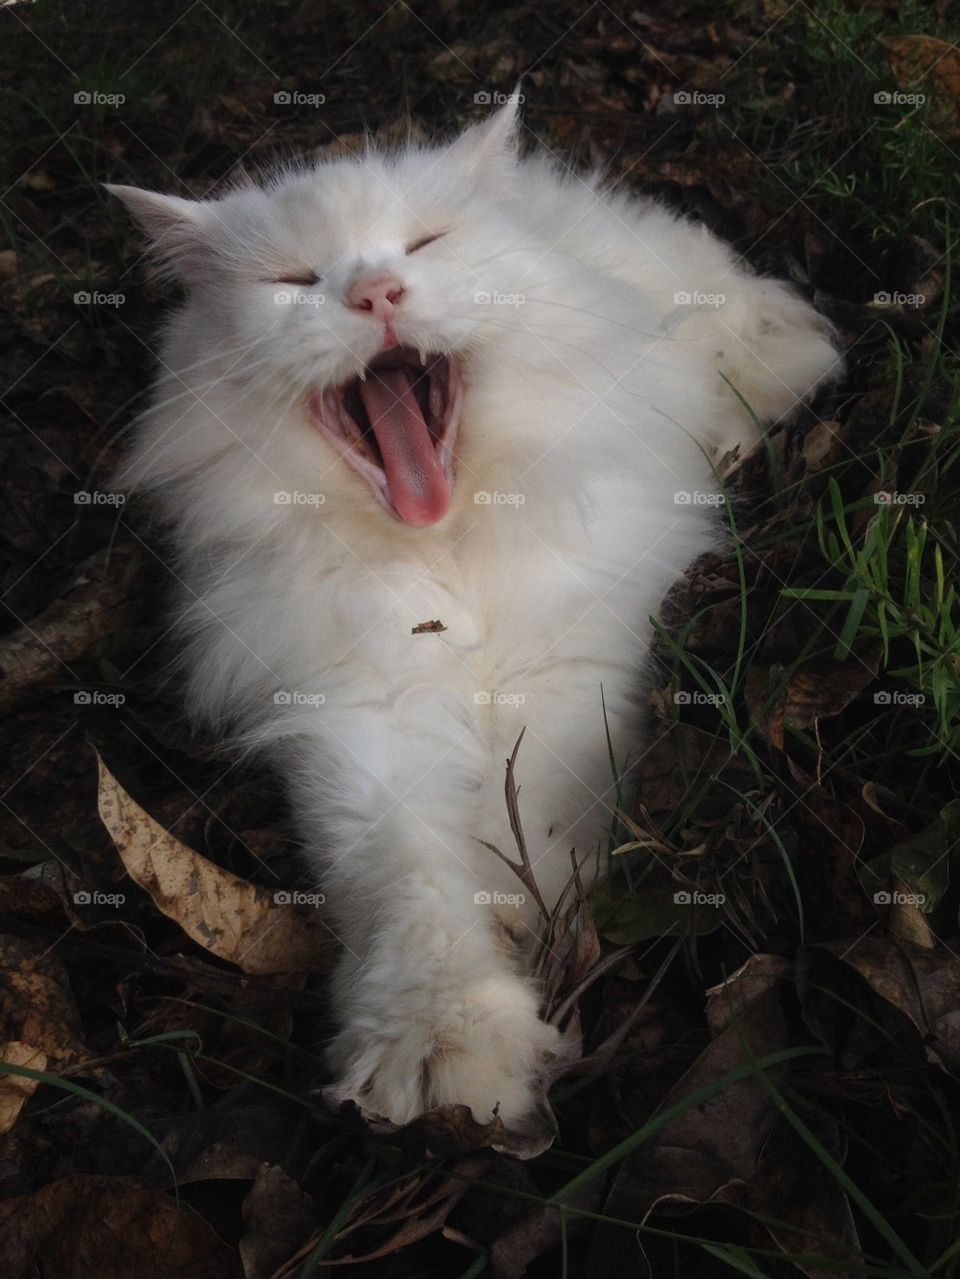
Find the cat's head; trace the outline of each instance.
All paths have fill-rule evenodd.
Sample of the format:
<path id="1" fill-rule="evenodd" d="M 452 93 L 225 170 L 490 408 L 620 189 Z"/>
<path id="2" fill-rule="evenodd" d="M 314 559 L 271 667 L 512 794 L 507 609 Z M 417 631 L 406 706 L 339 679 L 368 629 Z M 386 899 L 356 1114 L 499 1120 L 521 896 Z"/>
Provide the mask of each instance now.
<path id="1" fill-rule="evenodd" d="M 155 253 L 187 288 L 189 308 L 209 318 L 206 340 L 235 355 L 283 400 L 298 403 L 333 465 L 343 466 L 345 483 L 369 486 L 369 496 L 409 525 L 432 525 L 442 518 L 450 506 L 464 375 L 471 351 L 504 340 L 515 310 L 488 305 L 496 291 L 509 291 L 516 278 L 516 180 L 516 112 L 511 103 L 448 144 L 431 148 L 411 146 L 285 170 L 263 182 L 234 189 L 217 198 L 197 201 L 126 187 L 111 186 L 147 232 Z"/>

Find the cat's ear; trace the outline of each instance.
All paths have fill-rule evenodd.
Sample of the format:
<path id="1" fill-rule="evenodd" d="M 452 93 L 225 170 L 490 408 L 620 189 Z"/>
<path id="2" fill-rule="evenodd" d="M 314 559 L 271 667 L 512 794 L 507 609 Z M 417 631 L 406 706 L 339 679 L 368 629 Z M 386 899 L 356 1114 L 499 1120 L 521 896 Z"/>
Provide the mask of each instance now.
<path id="1" fill-rule="evenodd" d="M 471 176 L 484 185 L 496 187 L 508 182 L 516 171 L 518 154 L 518 129 L 519 121 L 518 104 L 523 98 L 516 92 L 508 96 L 507 101 L 486 120 L 465 130 L 450 146 L 450 157 L 464 168 Z"/>
<path id="2" fill-rule="evenodd" d="M 208 266 L 212 255 L 209 206 L 205 203 L 123 185 L 104 184 L 106 190 L 121 200 L 147 235 L 152 253 L 163 261 L 173 275 L 187 283 L 198 278 Z"/>

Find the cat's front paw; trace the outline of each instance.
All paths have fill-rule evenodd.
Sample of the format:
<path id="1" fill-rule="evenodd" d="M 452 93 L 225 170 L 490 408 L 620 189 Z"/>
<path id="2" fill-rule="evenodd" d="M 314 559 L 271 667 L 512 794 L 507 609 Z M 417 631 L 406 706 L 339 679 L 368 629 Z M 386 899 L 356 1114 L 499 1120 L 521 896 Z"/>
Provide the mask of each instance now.
<path id="1" fill-rule="evenodd" d="M 398 997 L 391 1010 L 356 1007 L 346 1010 L 349 1019 L 328 1052 L 338 1078 L 326 1094 L 335 1101 L 353 1100 L 367 1117 L 379 1117 L 399 1126 L 438 1106 L 459 1103 L 469 1106 L 476 1120 L 484 1123 L 498 1114 L 509 1134 L 547 1133 L 553 1121 L 544 1094 L 564 1052 L 559 1032 L 539 1018 L 535 993 L 529 984 L 514 975 L 496 975 L 461 984 L 456 990 L 425 989 Z"/>

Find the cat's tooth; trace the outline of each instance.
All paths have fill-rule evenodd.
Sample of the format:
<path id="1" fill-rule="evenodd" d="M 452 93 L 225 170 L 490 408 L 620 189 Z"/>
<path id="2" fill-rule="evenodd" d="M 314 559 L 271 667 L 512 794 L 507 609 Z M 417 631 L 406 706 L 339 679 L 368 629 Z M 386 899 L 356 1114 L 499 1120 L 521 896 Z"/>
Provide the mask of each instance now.
<path id="1" fill-rule="evenodd" d="M 443 392 L 436 378 L 432 378 L 430 383 L 429 400 L 429 405 L 430 413 L 439 426 L 442 420 L 443 402 Z"/>
<path id="2" fill-rule="evenodd" d="M 419 356 L 422 366 L 425 367 L 427 366 L 427 354 L 424 348 L 419 348 Z"/>
<path id="3" fill-rule="evenodd" d="M 358 377 L 361 382 L 365 382 L 367 374 L 367 369 L 364 365 L 359 372 Z"/>
<path id="4" fill-rule="evenodd" d="M 350 414 L 342 404 L 338 404 L 338 418 L 342 431 L 348 439 L 354 439 L 358 440 L 362 437 L 359 427 Z"/>

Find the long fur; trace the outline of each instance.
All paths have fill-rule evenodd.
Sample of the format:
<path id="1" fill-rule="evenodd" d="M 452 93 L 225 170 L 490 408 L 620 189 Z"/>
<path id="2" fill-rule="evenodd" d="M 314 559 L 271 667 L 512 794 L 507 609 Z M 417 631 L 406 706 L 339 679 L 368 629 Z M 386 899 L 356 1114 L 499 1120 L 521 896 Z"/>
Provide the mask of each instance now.
<path id="1" fill-rule="evenodd" d="M 189 705 L 194 714 L 261 746 L 285 776 L 305 847 L 344 953 L 334 984 L 340 1028 L 330 1050 L 338 1094 L 399 1123 L 445 1101 L 520 1124 L 536 1102 L 537 1077 L 558 1036 L 538 1018 L 538 993 L 523 970 L 521 939 L 537 929 L 537 909 L 486 843 L 514 853 L 503 797 L 504 764 L 525 725 L 517 772 L 524 829 L 542 893 L 552 902 L 569 876 L 569 853 L 595 854 L 610 826 L 615 794 L 605 734 L 608 727 L 627 782 L 644 757 L 639 704 L 650 621 L 669 585 L 718 536 L 711 454 L 752 438 L 753 424 L 721 372 L 767 422 L 787 416 L 840 366 L 827 326 L 788 285 L 756 277 L 711 233 L 651 203 L 605 192 L 597 178 L 575 176 L 539 155 L 518 159 L 512 107 L 448 144 L 304 166 L 204 203 L 118 189 L 188 293 L 164 334 L 154 405 L 143 421 L 123 483 L 151 490 L 173 532 Z M 304 405 L 311 390 L 353 377 L 380 349 L 376 324 L 343 305 L 351 280 L 372 268 L 398 273 L 408 290 L 395 332 L 405 344 L 460 354 L 467 380 L 452 509 L 435 527 L 413 528 L 393 518 L 311 425 Z M 320 274 L 316 304 L 277 306 L 275 280 L 308 268 Z M 403 245 L 438 230 L 443 237 L 409 257 Z M 442 633 L 411 633 L 429 619 L 443 623 Z M 283 504 L 278 493 L 316 495 Z"/>

